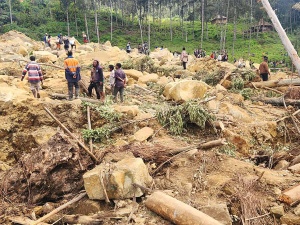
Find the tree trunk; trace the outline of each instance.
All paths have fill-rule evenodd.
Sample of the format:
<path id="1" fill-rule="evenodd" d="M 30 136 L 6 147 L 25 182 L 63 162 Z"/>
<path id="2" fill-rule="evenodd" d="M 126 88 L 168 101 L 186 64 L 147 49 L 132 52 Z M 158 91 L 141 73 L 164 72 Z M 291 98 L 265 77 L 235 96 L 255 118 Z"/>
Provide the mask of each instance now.
<path id="1" fill-rule="evenodd" d="M 89 33 L 88 26 L 87 17 L 85 12 L 84 16 L 85 22 L 86 33 L 88 41 L 90 41 Z"/>
<path id="2" fill-rule="evenodd" d="M 226 42 L 227 28 L 228 22 L 229 10 L 230 0 L 228 0 L 227 5 L 227 10 L 226 15 L 227 21 L 225 25 L 224 35 L 223 42 L 223 49 L 226 49 Z"/>
<path id="3" fill-rule="evenodd" d="M 221 225 L 221 223 L 209 216 L 196 209 L 191 206 L 184 203 L 160 191 L 156 191 L 148 197 L 145 203 L 146 207 L 158 214 L 169 221 L 175 224 L 180 225 Z"/>
<path id="4" fill-rule="evenodd" d="M 252 31 L 252 25 L 253 9 L 253 3 L 252 1 L 254 0 L 250 0 L 250 31 L 249 38 L 248 53 L 249 57 L 251 53 L 251 47 Z"/>
<path id="5" fill-rule="evenodd" d="M 111 36 L 111 40 L 112 42 L 113 35 L 112 30 L 113 32 L 113 16 L 112 12 L 113 14 L 112 0 L 110 0 L 110 28 Z M 122 15 L 123 13 L 123 7 L 122 9 Z M 122 22 L 123 24 L 123 19 Z"/>
<path id="6" fill-rule="evenodd" d="M 250 83 L 250 87 L 252 85 L 254 87 L 260 88 L 265 87 L 274 87 L 285 86 L 292 85 L 299 86 L 300 84 L 300 78 L 295 78 L 297 79 L 287 79 L 277 80 L 273 80 L 258 82 L 254 82 Z"/>
<path id="7" fill-rule="evenodd" d="M 150 17 L 150 0 L 148 0 L 148 14 L 147 12 L 148 16 L 148 48 L 150 52 L 151 46 L 151 32 Z"/>
<path id="8" fill-rule="evenodd" d="M 293 63 L 298 71 L 298 75 L 300 76 L 300 59 L 297 53 L 292 44 L 287 36 L 278 19 L 276 15 L 268 1 L 269 0 L 261 0 L 261 1 L 269 16 L 280 38 Z"/>
<path id="9" fill-rule="evenodd" d="M 136 12 L 137 10 L 138 17 L 138 21 L 140 30 L 141 42 L 142 44 L 143 42 L 143 34 L 141 22 L 141 10 L 139 11 L 138 9 L 137 0 L 135 0 Z"/>
<path id="10" fill-rule="evenodd" d="M 284 202 L 290 205 L 290 206 L 296 204 L 294 203 L 298 203 L 300 200 L 300 185 L 297 186 L 283 192 L 281 196 L 280 195 L 279 200 Z"/>
<path id="11" fill-rule="evenodd" d="M 98 43 L 99 45 L 100 41 L 99 31 L 98 22 L 98 16 L 97 11 L 95 6 L 94 12 L 95 16 L 94 14 L 95 18 L 95 25 L 97 37 Z"/>
<path id="12" fill-rule="evenodd" d="M 67 17 L 67 27 L 68 37 L 70 37 L 70 28 L 69 17 L 68 6 L 66 11 Z"/>
<path id="13" fill-rule="evenodd" d="M 277 98 L 251 98 L 251 100 L 255 101 L 259 101 L 265 103 L 265 104 L 269 104 L 277 106 L 284 106 L 284 102 L 285 103 L 285 105 L 300 106 L 300 100 L 289 99 L 285 99 L 283 102 L 283 98 L 281 97 Z"/>
<path id="14" fill-rule="evenodd" d="M 236 40 L 237 26 L 236 22 L 237 16 L 236 4 L 235 0 L 234 1 L 234 27 L 233 40 L 232 55 L 234 59 L 235 55 L 235 44 Z"/>
<path id="15" fill-rule="evenodd" d="M 13 23 L 12 16 L 12 11 L 11 0 L 9 0 L 9 9 L 10 15 L 10 19 L 11 25 Z"/>
<path id="16" fill-rule="evenodd" d="M 201 42 L 200 46 L 202 49 L 203 45 L 204 30 L 204 0 L 202 0 L 201 3 Z"/>
<path id="17" fill-rule="evenodd" d="M 76 34 L 77 38 L 79 35 L 78 26 L 77 17 L 76 4 L 76 0 L 74 0 L 74 18 L 75 16 L 74 20 L 75 18 L 75 24 Z"/>
<path id="18" fill-rule="evenodd" d="M 169 6 L 170 12 L 170 39 L 172 43 L 173 38 L 172 23 L 172 0 L 170 2 L 170 8 Z"/>

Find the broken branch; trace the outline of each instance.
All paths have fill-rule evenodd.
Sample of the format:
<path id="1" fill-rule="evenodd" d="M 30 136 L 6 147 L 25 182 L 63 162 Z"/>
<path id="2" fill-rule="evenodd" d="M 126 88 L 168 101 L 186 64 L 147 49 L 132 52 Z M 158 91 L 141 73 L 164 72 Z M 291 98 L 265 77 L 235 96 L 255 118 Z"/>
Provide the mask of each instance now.
<path id="1" fill-rule="evenodd" d="M 75 135 L 70 132 L 56 117 L 51 113 L 49 109 L 44 106 L 45 107 L 43 107 L 48 114 L 58 123 L 61 128 L 63 128 L 63 130 L 67 132 L 79 145 L 89 154 L 96 164 L 98 161 L 94 154 L 91 152 L 89 150 L 84 144 L 75 137 Z"/>

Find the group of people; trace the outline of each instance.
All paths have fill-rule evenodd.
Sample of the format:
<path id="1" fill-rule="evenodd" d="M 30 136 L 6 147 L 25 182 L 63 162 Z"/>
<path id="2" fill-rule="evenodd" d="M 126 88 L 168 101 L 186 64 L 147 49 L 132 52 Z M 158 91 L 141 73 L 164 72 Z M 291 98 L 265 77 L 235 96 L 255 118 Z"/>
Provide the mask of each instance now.
<path id="1" fill-rule="evenodd" d="M 73 100 L 74 95 L 76 100 L 79 96 L 79 82 L 81 79 L 80 70 L 80 66 L 78 60 L 73 57 L 73 51 L 67 51 L 67 57 L 64 61 L 65 75 L 68 85 L 68 100 Z M 22 74 L 21 82 L 28 72 L 28 81 L 30 85 L 30 90 L 32 91 L 34 98 L 39 98 L 40 96 L 41 85 L 43 81 L 43 75 L 41 69 L 39 65 L 35 60 L 35 56 L 30 56 L 30 61 L 25 67 Z M 116 103 L 118 92 L 122 103 L 124 100 L 124 89 L 126 85 L 126 76 L 124 72 L 121 67 L 122 67 L 121 63 L 116 63 L 115 68 L 113 65 L 109 65 L 109 69 L 110 73 L 109 81 L 111 92 L 114 96 L 114 100 Z M 104 82 L 103 68 L 101 66 L 99 60 L 94 60 L 92 66 L 90 80 L 90 84 L 88 88 L 88 93 L 89 97 L 93 97 L 92 96 L 93 89 L 95 89 L 96 95 L 98 100 L 105 101 Z"/>
<path id="2" fill-rule="evenodd" d="M 68 86 L 69 100 L 73 100 L 73 90 L 75 87 L 75 98 L 78 98 L 79 94 L 79 87 L 78 83 L 81 78 L 80 75 L 80 66 L 78 60 L 73 57 L 73 51 L 68 51 L 67 55 L 69 56 L 64 60 L 65 74 L 66 79 L 68 82 Z M 123 102 L 124 100 L 124 89 L 126 85 L 126 76 L 124 72 L 121 67 L 122 67 L 121 63 L 116 63 L 115 68 L 113 65 L 109 65 L 109 69 L 110 73 L 109 81 L 111 92 L 114 96 L 114 100 L 116 103 L 118 92 L 120 96 L 120 101 Z M 98 60 L 94 60 L 92 66 L 91 74 L 90 79 L 90 84 L 88 88 L 88 93 L 89 97 L 93 97 L 92 96 L 93 89 L 95 89 L 96 95 L 98 100 L 105 101 L 104 82 L 105 81 L 103 73 L 103 69 Z"/>
<path id="3" fill-rule="evenodd" d="M 199 49 L 200 48 L 194 50 L 194 56 L 197 58 L 201 58 L 206 56 L 206 51 L 201 48 Z"/>
<path id="4" fill-rule="evenodd" d="M 63 36 L 61 33 L 59 33 L 55 41 L 56 46 L 56 50 L 61 50 L 61 46 L 62 44 L 64 48 L 67 52 L 71 46 L 71 50 L 73 50 L 73 47 L 76 51 L 76 42 L 74 37 Z M 51 43 L 51 35 L 46 33 L 43 38 L 44 44 L 45 42 L 45 47 L 49 47 L 52 48 Z"/>

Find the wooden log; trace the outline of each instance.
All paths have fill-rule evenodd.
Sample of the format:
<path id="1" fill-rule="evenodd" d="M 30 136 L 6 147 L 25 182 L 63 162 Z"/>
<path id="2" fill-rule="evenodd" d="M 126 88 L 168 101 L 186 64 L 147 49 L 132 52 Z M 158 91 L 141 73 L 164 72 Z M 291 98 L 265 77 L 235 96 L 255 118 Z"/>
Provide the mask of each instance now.
<path id="1" fill-rule="evenodd" d="M 76 138 L 74 134 L 69 131 L 57 118 L 51 113 L 49 109 L 44 106 L 45 107 L 43 107 L 48 114 L 57 122 L 62 129 L 66 132 L 81 146 L 91 157 L 96 164 L 98 161 L 94 154 L 91 152 L 89 150 L 83 143 Z"/>
<path id="2" fill-rule="evenodd" d="M 80 100 L 89 102 L 97 104 L 104 104 L 100 101 L 95 99 L 93 99 L 82 97 L 78 97 L 79 100 L 80 98 Z M 55 93 L 52 93 L 51 96 L 51 98 L 58 99 L 68 99 L 68 95 Z"/>
<path id="3" fill-rule="evenodd" d="M 288 37 L 276 15 L 275 11 L 272 8 L 268 0 L 261 0 L 262 4 L 270 18 L 281 40 L 293 63 L 297 69 L 298 70 L 298 74 L 300 77 L 300 59 L 296 51 Z"/>
<path id="4" fill-rule="evenodd" d="M 300 173 L 300 163 L 293 165 L 289 167 L 288 166 L 288 170 L 289 170 L 294 173 Z"/>
<path id="5" fill-rule="evenodd" d="M 18 224 L 27 225 L 32 225 L 35 221 L 32 220 L 26 217 L 21 216 L 17 216 L 15 217 L 9 217 L 9 220 L 14 223 Z M 39 225 L 49 225 L 48 223 L 40 222 Z"/>
<path id="6" fill-rule="evenodd" d="M 152 211 L 158 214 L 169 221 L 170 221 L 177 225 L 222 225 L 220 222 L 198 210 L 172 197 L 167 195 L 160 191 L 156 191 L 148 197 L 145 203 L 146 207 Z"/>
<path id="7" fill-rule="evenodd" d="M 73 224 L 85 224 L 89 225 L 96 224 L 94 225 L 102 224 L 104 219 L 115 219 L 119 220 L 124 218 L 122 217 L 116 216 L 115 213 L 105 213 L 107 214 L 102 213 L 98 213 L 96 214 L 87 216 L 85 215 L 66 215 L 62 218 L 64 223 Z"/>
<path id="8" fill-rule="evenodd" d="M 35 222 L 30 225 L 35 225 L 39 224 L 44 221 L 48 218 L 59 212 L 67 207 L 72 204 L 80 200 L 87 195 L 86 192 L 84 192 L 80 194 L 68 202 L 60 206 L 49 213 L 40 218 L 36 221 L 33 221 Z"/>
<path id="9" fill-rule="evenodd" d="M 162 168 L 163 166 L 164 165 L 169 162 L 176 157 L 184 153 L 196 148 L 197 149 L 206 150 L 215 147 L 224 145 L 228 144 L 226 143 L 226 139 L 217 139 L 219 140 L 215 140 L 204 143 L 197 146 L 191 146 L 173 151 L 172 154 L 176 154 L 175 155 L 171 157 L 167 160 L 159 165 L 151 174 L 152 175 L 154 174 Z"/>
<path id="10" fill-rule="evenodd" d="M 287 190 L 286 190 L 279 196 L 279 200 L 288 204 L 291 206 L 293 206 L 299 203 L 300 201 L 300 185 L 299 185 Z"/>
<path id="11" fill-rule="evenodd" d="M 284 101 L 286 105 L 300 106 L 300 100 L 290 99 L 285 99 L 283 102 L 283 98 L 279 97 L 281 98 L 251 98 L 252 101 L 260 101 L 265 103 L 268 104 L 279 106 L 284 106 Z"/>
<path id="12" fill-rule="evenodd" d="M 87 109 L 87 115 L 88 125 L 88 129 L 91 130 L 92 129 L 91 124 L 90 110 L 90 106 L 88 104 Z M 93 143 L 92 138 L 89 139 L 90 151 L 93 152 Z"/>
<path id="13" fill-rule="evenodd" d="M 300 78 L 295 78 L 297 79 L 287 79 L 273 80 L 258 82 L 253 82 L 249 83 L 250 87 L 252 84 L 252 87 L 261 88 L 269 87 L 270 88 L 274 87 L 287 86 L 292 85 L 299 86 L 300 84 Z"/>

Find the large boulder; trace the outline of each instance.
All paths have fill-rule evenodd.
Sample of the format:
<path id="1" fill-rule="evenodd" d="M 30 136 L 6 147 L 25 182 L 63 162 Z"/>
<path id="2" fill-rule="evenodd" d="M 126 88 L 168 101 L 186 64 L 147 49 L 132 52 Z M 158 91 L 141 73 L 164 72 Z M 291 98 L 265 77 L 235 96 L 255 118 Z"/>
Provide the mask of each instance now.
<path id="1" fill-rule="evenodd" d="M 52 52 L 44 51 L 33 51 L 33 55 L 35 56 L 37 61 L 42 62 L 56 62 L 57 60 L 57 56 L 51 53 Z"/>
<path id="2" fill-rule="evenodd" d="M 27 50 L 24 46 L 20 45 L 17 49 L 17 53 L 20 54 L 24 57 L 28 55 L 28 51 Z"/>
<path id="3" fill-rule="evenodd" d="M 127 76 L 132 78 L 136 80 L 139 80 L 139 78 L 144 76 L 142 72 L 141 72 L 137 70 L 131 69 L 129 70 L 124 70 L 124 72 L 126 75 Z"/>
<path id="4" fill-rule="evenodd" d="M 116 105 L 113 107 L 115 111 L 126 114 L 133 117 L 139 114 L 140 112 L 140 111 L 137 105 L 125 106 L 120 105 Z"/>
<path id="5" fill-rule="evenodd" d="M 77 48 L 79 50 L 83 50 L 89 52 L 93 52 L 94 50 L 91 46 L 87 45 L 82 45 Z"/>
<path id="6" fill-rule="evenodd" d="M 183 81 L 176 82 L 172 82 L 167 84 L 163 93 L 167 100 L 184 101 L 186 101 L 199 98 L 203 98 L 208 88 L 207 84 L 201 81 L 191 80 L 181 80 Z"/>
<path id="7" fill-rule="evenodd" d="M 150 82 L 155 82 L 155 84 L 158 80 L 158 75 L 156 74 L 148 74 L 146 75 L 145 75 L 141 77 L 138 79 L 138 83 L 148 84 L 146 83 Z"/>
<path id="8" fill-rule="evenodd" d="M 131 184 L 135 183 L 146 187 L 151 184 L 152 178 L 149 174 L 147 167 L 141 158 L 126 158 L 112 165 L 102 164 L 99 165 L 92 170 L 87 172 L 83 175 L 84 185 L 86 191 L 90 199 L 105 200 L 105 195 L 103 186 L 105 185 L 106 192 L 109 199 L 124 199 L 143 196 L 144 192 L 140 188 L 136 188 Z"/>
<path id="9" fill-rule="evenodd" d="M 133 139 L 136 141 L 141 142 L 146 140 L 153 135 L 154 131 L 152 128 L 148 127 L 145 127 L 139 130 L 133 135 Z"/>

